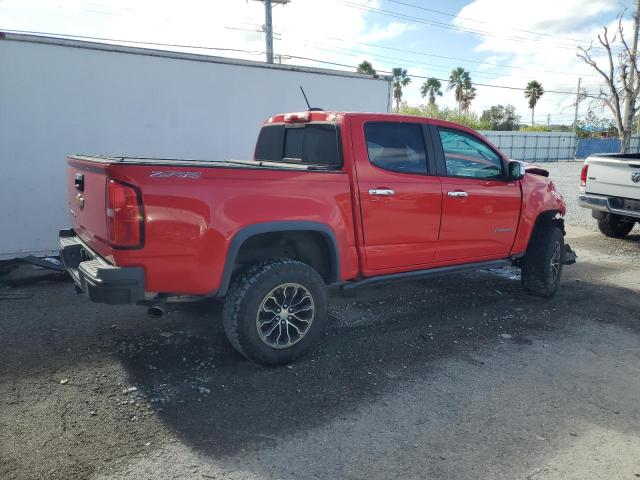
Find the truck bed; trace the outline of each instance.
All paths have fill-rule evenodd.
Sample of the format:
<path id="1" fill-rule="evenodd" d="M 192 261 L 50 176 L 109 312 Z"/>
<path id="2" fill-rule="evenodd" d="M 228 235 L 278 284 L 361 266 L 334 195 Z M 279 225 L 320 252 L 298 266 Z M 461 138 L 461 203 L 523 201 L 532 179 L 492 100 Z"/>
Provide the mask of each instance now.
<path id="1" fill-rule="evenodd" d="M 339 271 L 341 279 L 353 278 L 358 272 L 349 178 L 344 170 L 311 165 L 245 160 L 216 161 L 85 155 L 68 156 L 68 204 L 74 231 L 82 241 L 110 264 L 123 267 L 143 267 L 146 275 L 146 291 L 204 295 L 214 294 L 220 286 L 227 253 L 235 235 L 246 226 L 289 221 L 328 222 L 341 252 Z M 137 189 L 141 207 L 139 214 L 144 225 L 140 246 L 115 248 L 108 239 L 107 219 L 110 212 L 106 200 L 109 183 L 114 182 Z"/>
<path id="2" fill-rule="evenodd" d="M 273 162 L 257 160 L 231 159 L 219 160 L 187 159 L 156 158 L 129 156 L 91 155 L 80 154 L 68 156 L 76 160 L 106 164 L 133 165 L 156 166 L 179 166 L 201 168 L 249 168 L 297 170 L 334 170 L 325 166 L 317 165 L 305 165 L 292 162 Z"/>
<path id="3" fill-rule="evenodd" d="M 587 158 L 588 170 L 585 192 L 591 194 L 636 200 L 640 200 L 640 154 L 618 154 L 616 155 L 594 155 Z"/>

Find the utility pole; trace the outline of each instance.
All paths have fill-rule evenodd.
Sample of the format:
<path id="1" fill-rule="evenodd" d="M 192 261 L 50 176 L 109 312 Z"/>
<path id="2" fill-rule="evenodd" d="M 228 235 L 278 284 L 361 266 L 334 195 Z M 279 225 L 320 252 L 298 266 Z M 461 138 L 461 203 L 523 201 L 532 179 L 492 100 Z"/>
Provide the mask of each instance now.
<path id="1" fill-rule="evenodd" d="M 272 16 L 272 7 L 271 0 L 264 0 L 265 10 L 265 28 L 266 50 L 266 62 L 272 64 L 273 62 L 273 39 Z"/>
<path id="2" fill-rule="evenodd" d="M 580 93 L 581 78 L 578 79 L 578 84 L 576 98 L 575 110 L 574 119 L 574 132 L 577 132 L 577 128 L 578 110 L 580 99 L 581 91 Z"/>
<path id="3" fill-rule="evenodd" d="M 278 4 L 283 5 L 287 4 L 291 0 L 257 0 L 264 3 L 265 9 L 265 23 L 263 29 L 265 34 L 266 52 L 266 62 L 270 64 L 274 64 L 273 43 L 273 36 L 272 13 L 272 8 L 273 4 Z"/>
<path id="4" fill-rule="evenodd" d="M 547 125 L 549 129 L 550 127 L 550 121 L 551 115 L 549 112 L 547 115 Z"/>

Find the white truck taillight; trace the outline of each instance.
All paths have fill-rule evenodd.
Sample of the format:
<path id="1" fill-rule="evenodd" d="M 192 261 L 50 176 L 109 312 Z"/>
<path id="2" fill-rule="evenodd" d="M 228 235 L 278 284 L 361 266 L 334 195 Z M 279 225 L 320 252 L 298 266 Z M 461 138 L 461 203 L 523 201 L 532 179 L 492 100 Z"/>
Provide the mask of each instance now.
<path id="1" fill-rule="evenodd" d="M 108 241 L 112 247 L 122 249 L 129 249 L 142 248 L 144 241 L 143 210 L 141 196 L 139 190 L 132 186 L 110 178 L 107 183 L 106 202 L 106 210 Z"/>
<path id="2" fill-rule="evenodd" d="M 582 187 L 586 187 L 587 178 L 588 170 L 588 163 L 585 162 L 582 168 L 580 178 L 580 186 Z"/>

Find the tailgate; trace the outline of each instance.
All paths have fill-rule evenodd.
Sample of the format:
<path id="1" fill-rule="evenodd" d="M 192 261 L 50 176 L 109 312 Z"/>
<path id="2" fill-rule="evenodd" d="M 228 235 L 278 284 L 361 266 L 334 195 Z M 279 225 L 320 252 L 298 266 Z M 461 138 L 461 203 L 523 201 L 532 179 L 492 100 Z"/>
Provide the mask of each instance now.
<path id="1" fill-rule="evenodd" d="M 108 244 L 107 226 L 105 205 L 106 199 L 107 163 L 92 161 L 86 157 L 67 157 L 67 189 L 68 205 L 72 218 L 73 228 L 81 239 L 87 243 L 90 247 L 105 257 L 111 254 L 111 249 Z"/>
<path id="2" fill-rule="evenodd" d="M 605 158 L 590 157 L 588 160 L 588 170 L 586 188 L 586 193 L 626 198 L 640 200 L 640 160 L 621 160 Z"/>

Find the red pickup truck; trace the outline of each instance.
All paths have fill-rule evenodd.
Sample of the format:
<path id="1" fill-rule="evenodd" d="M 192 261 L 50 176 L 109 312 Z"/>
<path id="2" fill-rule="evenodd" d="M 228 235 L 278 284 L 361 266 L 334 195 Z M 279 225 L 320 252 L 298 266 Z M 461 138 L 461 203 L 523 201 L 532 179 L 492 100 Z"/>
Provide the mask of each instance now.
<path id="1" fill-rule="evenodd" d="M 68 157 L 68 200 L 73 226 L 60 232 L 59 247 L 62 258 L 79 291 L 85 292 L 92 301 L 113 304 L 139 304 L 149 306 L 151 313 L 160 312 L 165 304 L 213 297 L 224 298 L 223 324 L 230 341 L 241 354 L 258 363 L 274 365 L 290 362 L 303 353 L 318 337 L 327 316 L 327 286 L 336 285 L 345 289 L 387 281 L 418 278 L 511 264 L 521 267 L 523 288 L 536 295 L 552 296 L 559 284 L 563 264 L 572 263 L 576 257 L 563 242 L 565 203 L 545 170 L 510 160 L 478 133 L 463 126 L 433 119 L 393 114 L 341 113 L 316 110 L 272 116 L 261 127 L 253 160 L 200 161 L 76 155 Z"/>

